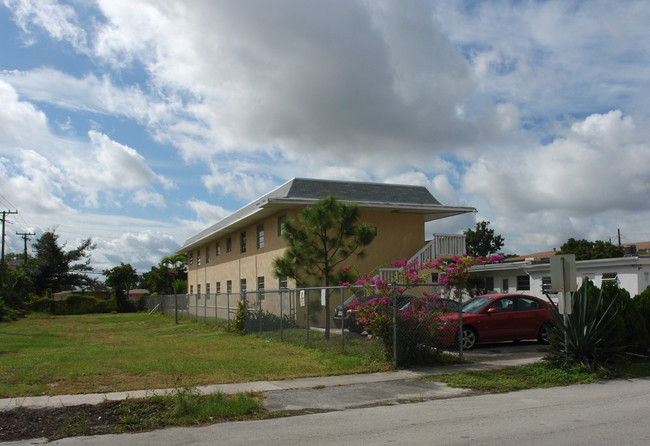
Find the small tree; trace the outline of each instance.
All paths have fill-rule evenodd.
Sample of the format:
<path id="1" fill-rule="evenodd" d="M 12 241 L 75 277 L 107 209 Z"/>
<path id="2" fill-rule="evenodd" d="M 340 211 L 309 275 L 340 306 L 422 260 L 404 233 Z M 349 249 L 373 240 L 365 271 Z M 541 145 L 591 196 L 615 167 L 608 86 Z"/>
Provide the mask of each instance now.
<path id="1" fill-rule="evenodd" d="M 124 264 L 122 261 L 120 265 L 111 269 L 103 271 L 103 274 L 106 278 L 106 285 L 111 287 L 114 292 L 117 305 L 118 311 L 123 312 L 132 310 L 131 306 L 127 303 L 129 292 L 133 284 L 137 283 L 138 277 L 136 270 L 129 264 Z"/>
<path id="2" fill-rule="evenodd" d="M 467 254 L 476 257 L 480 256 L 484 257 L 497 252 L 503 247 L 504 240 L 501 235 L 495 235 L 493 229 L 488 228 L 490 221 L 481 221 L 476 224 L 475 230 L 468 228 L 464 233 L 466 240 Z"/>
<path id="3" fill-rule="evenodd" d="M 46 232 L 33 244 L 33 248 L 36 252 L 35 258 L 28 265 L 28 274 L 34 286 L 36 294 L 41 295 L 48 289 L 55 291 L 61 291 L 89 283 L 90 279 L 85 273 L 91 271 L 89 251 L 95 248 L 90 238 L 85 240 L 75 249 L 68 251 L 64 251 L 65 245 L 59 247 L 58 236 L 53 229 Z"/>
<path id="4" fill-rule="evenodd" d="M 365 255 L 365 249 L 376 237 L 376 228 L 364 223 L 359 223 L 360 209 L 357 205 L 339 202 L 333 195 L 329 195 L 314 205 L 303 209 L 299 214 L 300 223 L 288 218 L 283 225 L 283 237 L 287 244 L 287 248 L 283 256 L 275 259 L 273 265 L 275 276 L 286 276 L 295 279 L 298 286 L 321 285 L 327 287 L 334 283 L 338 283 L 347 275 L 341 264 L 353 254 L 362 259 Z M 325 305 L 326 319 L 325 338 L 329 340 L 330 326 L 330 304 L 329 293 L 327 291 Z"/>

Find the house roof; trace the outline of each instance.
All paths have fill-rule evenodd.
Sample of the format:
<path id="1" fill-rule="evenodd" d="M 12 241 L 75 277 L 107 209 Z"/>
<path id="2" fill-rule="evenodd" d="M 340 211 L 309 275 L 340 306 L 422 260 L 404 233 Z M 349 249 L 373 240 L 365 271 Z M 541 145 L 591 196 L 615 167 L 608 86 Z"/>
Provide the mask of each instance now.
<path id="1" fill-rule="evenodd" d="M 504 262 L 532 261 L 544 261 L 557 254 L 556 250 L 548 251 L 533 253 L 515 257 L 511 257 L 504 259 Z M 625 243 L 620 246 L 636 246 L 639 251 L 646 251 L 650 249 L 650 240 L 645 242 Z"/>
<path id="2" fill-rule="evenodd" d="M 477 211 L 471 207 L 445 206 L 435 199 L 426 187 L 420 186 L 375 183 L 295 178 L 245 206 L 213 225 L 188 239 L 177 252 L 187 252 L 210 239 L 214 239 L 247 226 L 247 225 L 285 209 L 308 206 L 313 204 L 330 194 L 336 196 L 339 201 L 355 203 L 365 210 L 381 210 L 394 213 L 423 214 L 426 222 L 447 217 Z"/>

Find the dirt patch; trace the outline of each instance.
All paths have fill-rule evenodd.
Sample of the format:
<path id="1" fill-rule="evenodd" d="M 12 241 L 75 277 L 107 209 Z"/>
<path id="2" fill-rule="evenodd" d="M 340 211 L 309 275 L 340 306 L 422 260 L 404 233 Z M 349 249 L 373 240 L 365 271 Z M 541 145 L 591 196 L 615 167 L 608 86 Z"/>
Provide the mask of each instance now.
<path id="1" fill-rule="evenodd" d="M 95 405 L 84 405 L 42 409 L 18 408 L 0 412 L 0 442 L 23 440 L 39 438 L 45 438 L 53 440 L 71 436 L 105 434 L 114 432 L 119 423 L 119 417 L 115 414 L 115 410 L 119 405 L 121 401 L 108 401 Z"/>

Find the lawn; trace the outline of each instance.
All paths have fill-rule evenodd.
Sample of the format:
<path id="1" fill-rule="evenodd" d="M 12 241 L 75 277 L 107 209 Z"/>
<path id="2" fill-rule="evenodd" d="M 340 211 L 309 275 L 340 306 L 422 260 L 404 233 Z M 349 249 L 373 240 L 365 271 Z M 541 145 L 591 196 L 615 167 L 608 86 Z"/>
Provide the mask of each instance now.
<path id="1" fill-rule="evenodd" d="M 201 385 L 381 371 L 389 370 L 391 365 L 381 359 L 381 355 L 350 350 L 342 353 L 339 347 L 326 350 L 311 349 L 254 335 L 241 336 L 220 327 L 183 320 L 175 326 L 173 318 L 157 315 L 140 314 L 111 314 L 72 316 L 31 316 L 20 321 L 0 324 L 0 397 L 86 393 L 194 386 Z M 338 343 L 334 338 L 330 344 L 340 346 L 340 337 Z"/>

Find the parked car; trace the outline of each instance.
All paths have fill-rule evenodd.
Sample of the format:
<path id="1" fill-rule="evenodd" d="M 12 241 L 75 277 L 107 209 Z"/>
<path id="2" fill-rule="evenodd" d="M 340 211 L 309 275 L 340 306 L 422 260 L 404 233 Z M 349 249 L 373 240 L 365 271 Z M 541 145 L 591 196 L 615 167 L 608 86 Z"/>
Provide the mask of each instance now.
<path id="1" fill-rule="evenodd" d="M 493 294 L 476 297 L 463 305 L 462 313 L 463 317 L 462 321 L 463 327 L 462 345 L 464 350 L 468 350 L 472 348 L 478 343 L 498 341 L 516 341 L 530 339 L 536 339 L 541 343 L 548 343 L 553 320 L 550 303 L 533 296 L 514 294 Z M 458 333 L 458 313 L 450 313 L 442 318 L 441 324 L 445 337 L 443 343 L 448 344 L 456 344 L 459 338 Z"/>
<path id="2" fill-rule="evenodd" d="M 440 298 L 432 301 L 432 305 L 429 306 L 430 311 L 438 313 L 458 313 L 460 308 L 458 301 L 446 298 Z M 410 304 L 410 301 L 400 308 L 400 311 L 407 309 Z"/>
<path id="3" fill-rule="evenodd" d="M 370 299 L 373 296 L 362 296 L 354 294 L 344 301 L 344 304 L 336 307 L 333 317 L 335 327 L 341 328 L 342 324 L 346 328 L 351 332 L 360 333 L 364 332 L 364 327 L 358 324 L 356 320 L 356 315 L 359 311 L 354 308 L 353 303 L 356 301 L 363 303 Z M 450 299 L 435 299 L 435 311 L 440 312 L 459 312 L 458 302 Z M 415 296 L 403 294 L 398 296 L 398 310 L 402 311 L 409 307 L 410 301 L 416 298 Z"/>

